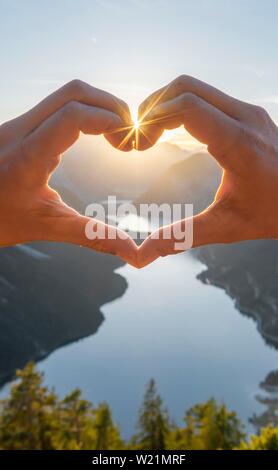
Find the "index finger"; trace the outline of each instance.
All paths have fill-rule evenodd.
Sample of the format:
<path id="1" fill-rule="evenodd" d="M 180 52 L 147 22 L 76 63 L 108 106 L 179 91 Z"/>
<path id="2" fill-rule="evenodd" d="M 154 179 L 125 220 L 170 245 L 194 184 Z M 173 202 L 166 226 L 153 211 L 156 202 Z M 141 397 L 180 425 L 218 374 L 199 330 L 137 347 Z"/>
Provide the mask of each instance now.
<path id="1" fill-rule="evenodd" d="M 23 133 L 26 134 L 30 132 L 40 125 L 51 115 L 56 112 L 69 102 L 74 101 L 104 109 L 115 113 L 119 115 L 125 125 L 131 125 L 131 117 L 129 107 L 124 101 L 109 93 L 100 89 L 94 87 L 80 80 L 73 80 L 54 92 L 44 99 L 34 107 L 18 118 L 20 121 Z"/>
<path id="2" fill-rule="evenodd" d="M 36 181 L 40 181 L 41 177 L 46 181 L 60 160 L 60 155 L 66 151 L 78 138 L 80 132 L 87 134 L 98 135 L 107 132 L 111 132 L 111 137 L 114 136 L 114 141 L 119 143 L 121 149 L 122 133 L 122 121 L 118 115 L 110 111 L 92 106 L 85 105 L 78 102 L 70 102 L 48 118 L 38 127 L 23 139 L 21 147 L 26 164 L 26 171 L 32 171 Z"/>
<path id="3" fill-rule="evenodd" d="M 192 136 L 202 143 L 207 145 L 209 153 L 213 155 L 223 168 L 233 170 L 238 170 L 238 165 L 243 166 L 238 154 L 238 144 L 240 141 L 242 124 L 228 116 L 220 110 L 199 97 L 189 93 L 185 93 L 175 98 L 161 104 L 155 107 L 149 115 L 153 118 L 153 122 L 158 122 L 162 128 L 171 128 L 173 124 L 178 127 L 182 124 Z"/>
<path id="4" fill-rule="evenodd" d="M 203 99 L 229 116 L 239 120 L 243 120 L 251 109 L 252 105 L 232 97 L 212 86 L 202 81 L 187 75 L 182 75 L 177 78 L 164 87 L 151 94 L 139 107 L 139 119 L 144 120 L 145 118 L 153 108 L 159 104 L 172 99 L 184 93 L 191 93 Z"/>

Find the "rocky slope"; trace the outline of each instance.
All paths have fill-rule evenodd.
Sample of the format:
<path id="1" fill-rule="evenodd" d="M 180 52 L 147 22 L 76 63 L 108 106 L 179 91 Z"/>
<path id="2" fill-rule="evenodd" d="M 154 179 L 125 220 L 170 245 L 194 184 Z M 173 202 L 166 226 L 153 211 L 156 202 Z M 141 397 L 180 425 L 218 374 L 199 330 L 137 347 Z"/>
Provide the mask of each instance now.
<path id="1" fill-rule="evenodd" d="M 124 294 L 127 282 L 113 271 L 122 264 L 117 258 L 107 255 L 100 254 L 80 247 L 64 244 L 46 243 L 37 243 L 32 245 L 7 248 L 0 250 L 0 383 L 3 383 L 12 376 L 16 368 L 21 368 L 30 360 L 37 360 L 47 355 L 59 347 L 65 344 L 92 334 L 97 331 L 104 319 L 100 309 L 101 305 Z"/>

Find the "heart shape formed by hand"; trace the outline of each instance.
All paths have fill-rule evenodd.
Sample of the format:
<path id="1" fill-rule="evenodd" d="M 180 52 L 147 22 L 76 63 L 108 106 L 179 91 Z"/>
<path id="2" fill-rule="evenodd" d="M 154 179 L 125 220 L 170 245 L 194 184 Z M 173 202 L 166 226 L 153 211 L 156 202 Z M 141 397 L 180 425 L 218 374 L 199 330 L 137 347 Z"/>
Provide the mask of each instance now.
<path id="1" fill-rule="evenodd" d="M 74 80 L 55 92 L 25 114 L 0 126 L 0 196 L 1 222 L 0 247 L 37 240 L 68 242 L 92 248 L 102 252 L 117 254 L 133 266 L 143 267 L 159 257 L 179 252 L 175 233 L 186 232 L 191 225 L 194 230 L 193 247 L 211 243 L 229 243 L 248 239 L 277 238 L 278 230 L 275 214 L 278 206 L 277 186 L 278 168 L 278 133 L 277 126 L 263 109 L 235 99 L 193 77 L 181 76 L 165 87 L 152 94 L 140 105 L 138 114 L 139 128 L 134 127 L 127 104 L 114 96 L 78 80 Z M 117 228 L 112 228 L 97 220 L 93 220 L 80 214 L 64 203 L 58 193 L 48 185 L 49 178 L 59 163 L 62 154 L 78 139 L 80 132 L 95 135 L 102 134 L 115 147 L 125 152 L 134 148 L 141 151 L 154 145 L 165 129 L 171 129 L 180 126 L 184 126 L 194 138 L 207 145 L 209 152 L 224 170 L 223 177 L 212 204 L 203 212 L 193 217 L 179 221 L 166 229 L 162 228 L 152 234 L 138 247 L 130 237 Z M 85 235 L 88 221 L 112 236 L 91 240 Z"/>

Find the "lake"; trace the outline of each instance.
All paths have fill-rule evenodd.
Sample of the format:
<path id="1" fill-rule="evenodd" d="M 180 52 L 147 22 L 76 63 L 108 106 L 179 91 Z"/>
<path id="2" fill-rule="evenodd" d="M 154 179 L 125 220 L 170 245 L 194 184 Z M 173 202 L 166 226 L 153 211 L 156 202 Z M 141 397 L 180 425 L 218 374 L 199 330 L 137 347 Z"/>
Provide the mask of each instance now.
<path id="1" fill-rule="evenodd" d="M 264 409 L 255 399 L 259 383 L 277 366 L 278 352 L 267 346 L 257 330 L 255 322 L 239 313 L 235 308 L 232 300 L 219 288 L 202 284 L 195 276 L 205 267 L 188 253 L 164 258 L 139 271 L 126 265 L 116 271 L 128 281 L 128 288 L 122 297 L 101 307 L 106 319 L 97 334 L 57 350 L 39 364 L 39 369 L 45 372 L 47 384 L 55 387 L 59 394 L 64 394 L 78 386 L 86 397 L 94 403 L 105 400 L 110 404 L 115 420 L 120 426 L 124 437 L 129 437 L 134 430 L 138 409 L 141 403 L 145 385 L 151 377 L 155 378 L 160 393 L 172 417 L 180 424 L 185 410 L 192 405 L 214 397 L 236 411 L 247 426 L 249 432 L 253 427 L 247 422 L 254 412 L 261 413 Z"/>
<path id="2" fill-rule="evenodd" d="M 38 368 L 45 373 L 47 386 L 53 386 L 61 396 L 77 387 L 81 389 L 85 398 L 96 404 L 104 400 L 108 402 L 125 438 L 129 437 L 134 431 L 139 408 L 142 401 L 145 385 L 153 377 L 156 381 L 158 389 L 171 416 L 180 425 L 185 410 L 196 403 L 203 402 L 213 397 L 235 410 L 246 425 L 249 433 L 254 430 L 248 420 L 254 413 L 261 414 L 266 409 L 256 399 L 260 384 L 271 371 L 277 369 L 278 351 L 266 345 L 253 320 L 244 316 L 236 309 L 232 300 L 222 289 L 202 283 L 195 277 L 206 268 L 190 252 L 160 259 L 142 270 L 137 270 L 127 265 L 117 269 L 118 273 L 126 279 L 128 286 L 123 296 L 101 307 L 105 319 L 96 334 L 68 345 L 57 350 L 38 364 Z M 131 227 L 135 231 L 138 224 L 145 229 L 145 222 L 128 216 L 121 221 L 121 228 Z M 9 384 L 1 390 L 1 398 L 8 393 Z"/>

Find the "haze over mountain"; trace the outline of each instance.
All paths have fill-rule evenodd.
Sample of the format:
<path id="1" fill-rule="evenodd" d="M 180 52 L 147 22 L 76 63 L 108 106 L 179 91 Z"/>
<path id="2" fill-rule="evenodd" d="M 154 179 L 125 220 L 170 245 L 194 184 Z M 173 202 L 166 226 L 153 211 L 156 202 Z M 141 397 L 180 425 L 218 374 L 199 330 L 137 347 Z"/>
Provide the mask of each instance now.
<path id="1" fill-rule="evenodd" d="M 185 160 L 175 163 L 167 170 L 158 176 L 148 191 L 147 191 L 137 199 L 137 203 L 149 203 L 154 202 L 159 204 L 164 203 L 174 204 L 175 203 L 184 203 L 193 204 L 194 213 L 196 214 L 206 208 L 213 200 L 217 188 L 221 180 L 222 170 L 213 158 L 207 152 L 201 152 L 192 155 Z"/>
<path id="2" fill-rule="evenodd" d="M 78 200 L 74 203 L 79 205 L 85 202 L 88 204 L 97 200 L 106 199 L 108 195 L 115 195 L 120 199 L 134 199 L 147 190 L 156 178 L 174 163 L 185 159 L 191 153 L 181 149 L 175 145 L 164 142 L 159 144 L 144 152 L 133 151 L 129 153 L 124 153 L 115 149 L 101 137 L 92 139 L 84 136 L 77 145 L 73 147 L 64 155 L 62 163 L 52 176 L 51 185 L 67 195 L 70 190 Z"/>

